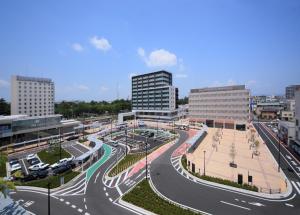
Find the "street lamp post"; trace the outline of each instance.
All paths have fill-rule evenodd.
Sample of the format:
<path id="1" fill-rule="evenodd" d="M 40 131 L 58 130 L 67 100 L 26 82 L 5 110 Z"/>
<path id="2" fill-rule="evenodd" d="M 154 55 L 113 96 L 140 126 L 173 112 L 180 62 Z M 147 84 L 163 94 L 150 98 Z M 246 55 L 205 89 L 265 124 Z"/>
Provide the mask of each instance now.
<path id="1" fill-rule="evenodd" d="M 112 117 L 111 120 L 111 128 L 110 137 L 112 140 Z"/>
<path id="2" fill-rule="evenodd" d="M 125 152 L 125 156 L 127 156 L 127 128 L 125 128 L 125 141 L 126 145 Z"/>
<path id="3" fill-rule="evenodd" d="M 146 180 L 148 180 L 148 162 L 147 157 L 148 149 L 147 151 L 148 146 L 147 148 L 148 142 L 148 137 L 146 137 Z"/>
<path id="4" fill-rule="evenodd" d="M 280 155 L 281 157 L 281 140 L 279 134 L 277 134 L 278 142 L 278 172 L 280 172 L 281 161 L 280 157 L 281 159 Z"/>
<path id="5" fill-rule="evenodd" d="M 50 211 L 51 213 L 50 208 L 50 183 L 49 181 L 47 186 L 48 188 L 48 215 L 50 215 Z"/>
<path id="6" fill-rule="evenodd" d="M 205 166 L 205 155 L 206 151 L 204 149 L 204 177 L 206 173 Z"/>
<path id="7" fill-rule="evenodd" d="M 59 137 L 60 151 L 60 161 L 62 159 L 61 152 L 62 154 L 61 149 L 61 128 L 59 128 Z"/>

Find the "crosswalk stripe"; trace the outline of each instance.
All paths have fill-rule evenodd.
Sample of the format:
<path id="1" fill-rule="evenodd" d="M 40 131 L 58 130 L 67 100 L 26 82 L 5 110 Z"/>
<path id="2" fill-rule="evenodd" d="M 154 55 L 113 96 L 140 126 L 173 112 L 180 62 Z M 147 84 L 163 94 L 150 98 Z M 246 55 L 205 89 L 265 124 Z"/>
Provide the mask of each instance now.
<path id="1" fill-rule="evenodd" d="M 114 180 L 113 178 L 110 182 L 110 184 L 108 186 L 110 187 L 112 184 Z"/>
<path id="2" fill-rule="evenodd" d="M 292 185 L 294 186 L 300 196 L 300 189 L 299 189 L 294 181 L 291 181 Z M 299 183 L 299 182 L 298 181 L 298 183 Z"/>

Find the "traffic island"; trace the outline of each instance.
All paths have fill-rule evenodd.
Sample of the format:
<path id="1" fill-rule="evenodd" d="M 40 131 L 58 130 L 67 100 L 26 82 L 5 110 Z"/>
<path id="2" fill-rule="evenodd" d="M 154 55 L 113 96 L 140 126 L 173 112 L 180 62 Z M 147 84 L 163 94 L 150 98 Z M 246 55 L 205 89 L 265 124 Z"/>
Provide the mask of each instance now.
<path id="1" fill-rule="evenodd" d="M 67 151 L 62 148 L 60 150 L 60 147 L 52 147 L 54 148 L 49 147 L 48 149 L 45 149 L 37 153 L 38 156 L 44 164 L 45 163 L 50 164 L 50 165 L 55 163 L 61 159 L 66 158 L 72 157 L 71 156 Z"/>
<path id="2" fill-rule="evenodd" d="M 189 210 L 182 208 L 167 201 L 160 197 L 152 190 L 148 180 L 145 180 L 145 179 L 136 185 L 134 189 L 133 189 L 128 193 L 123 196 L 122 199 L 123 200 L 131 204 L 136 205 L 136 206 L 157 214 L 164 215 L 189 215 L 200 214 Z"/>

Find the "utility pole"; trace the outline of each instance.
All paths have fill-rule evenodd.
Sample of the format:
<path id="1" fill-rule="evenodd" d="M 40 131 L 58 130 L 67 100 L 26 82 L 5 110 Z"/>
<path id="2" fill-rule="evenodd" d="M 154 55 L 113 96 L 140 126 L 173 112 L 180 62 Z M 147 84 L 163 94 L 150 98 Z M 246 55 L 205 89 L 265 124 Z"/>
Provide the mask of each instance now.
<path id="1" fill-rule="evenodd" d="M 61 128 L 59 128 L 59 137 L 60 151 L 60 161 L 62 159 L 61 152 Z"/>
<path id="2" fill-rule="evenodd" d="M 50 211 L 51 213 L 50 208 L 50 183 L 49 181 L 47 186 L 48 188 L 48 215 L 50 215 Z"/>
<path id="3" fill-rule="evenodd" d="M 206 173 L 205 166 L 205 155 L 206 151 L 204 149 L 204 177 Z"/>
<path id="4" fill-rule="evenodd" d="M 111 128 L 110 137 L 112 140 L 112 116 L 111 119 Z"/>

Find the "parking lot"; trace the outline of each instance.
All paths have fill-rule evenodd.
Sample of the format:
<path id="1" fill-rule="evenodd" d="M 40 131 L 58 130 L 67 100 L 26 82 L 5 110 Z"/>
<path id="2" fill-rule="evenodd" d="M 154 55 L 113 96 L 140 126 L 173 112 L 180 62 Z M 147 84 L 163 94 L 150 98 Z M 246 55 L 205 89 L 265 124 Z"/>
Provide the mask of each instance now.
<path id="1" fill-rule="evenodd" d="M 150 150 L 156 147 L 161 145 L 166 142 L 167 142 L 172 138 L 171 134 L 162 130 L 146 129 L 135 129 L 137 130 L 134 134 L 133 131 L 128 131 L 127 138 L 127 144 L 131 149 L 131 151 L 138 152 L 144 151 L 145 149 L 145 144 L 147 137 L 148 139 L 148 150 Z M 125 145 L 126 143 L 126 137 L 124 132 L 120 132 L 115 136 L 114 140 L 121 143 Z M 149 138 L 149 137 L 151 133 L 155 136 Z"/>
<path id="2" fill-rule="evenodd" d="M 39 157 L 37 153 L 47 148 L 44 147 L 40 147 L 42 148 L 36 148 L 28 150 L 18 153 L 9 156 L 9 162 L 11 162 L 10 168 L 13 169 L 20 170 L 24 176 L 29 175 L 33 173 L 34 172 L 29 169 L 30 167 L 37 164 L 42 163 L 42 161 Z M 76 142 L 77 141 L 69 141 L 69 142 L 62 144 L 62 148 L 66 151 L 71 154 L 71 156 L 75 158 L 81 155 L 89 150 L 89 148 Z M 28 155 L 32 155 L 32 159 L 28 159 Z M 47 170 L 47 174 L 51 172 L 51 174 L 54 172 L 50 171 Z M 14 166 L 11 164 L 15 164 Z M 51 165 L 51 163 L 48 164 Z"/>

